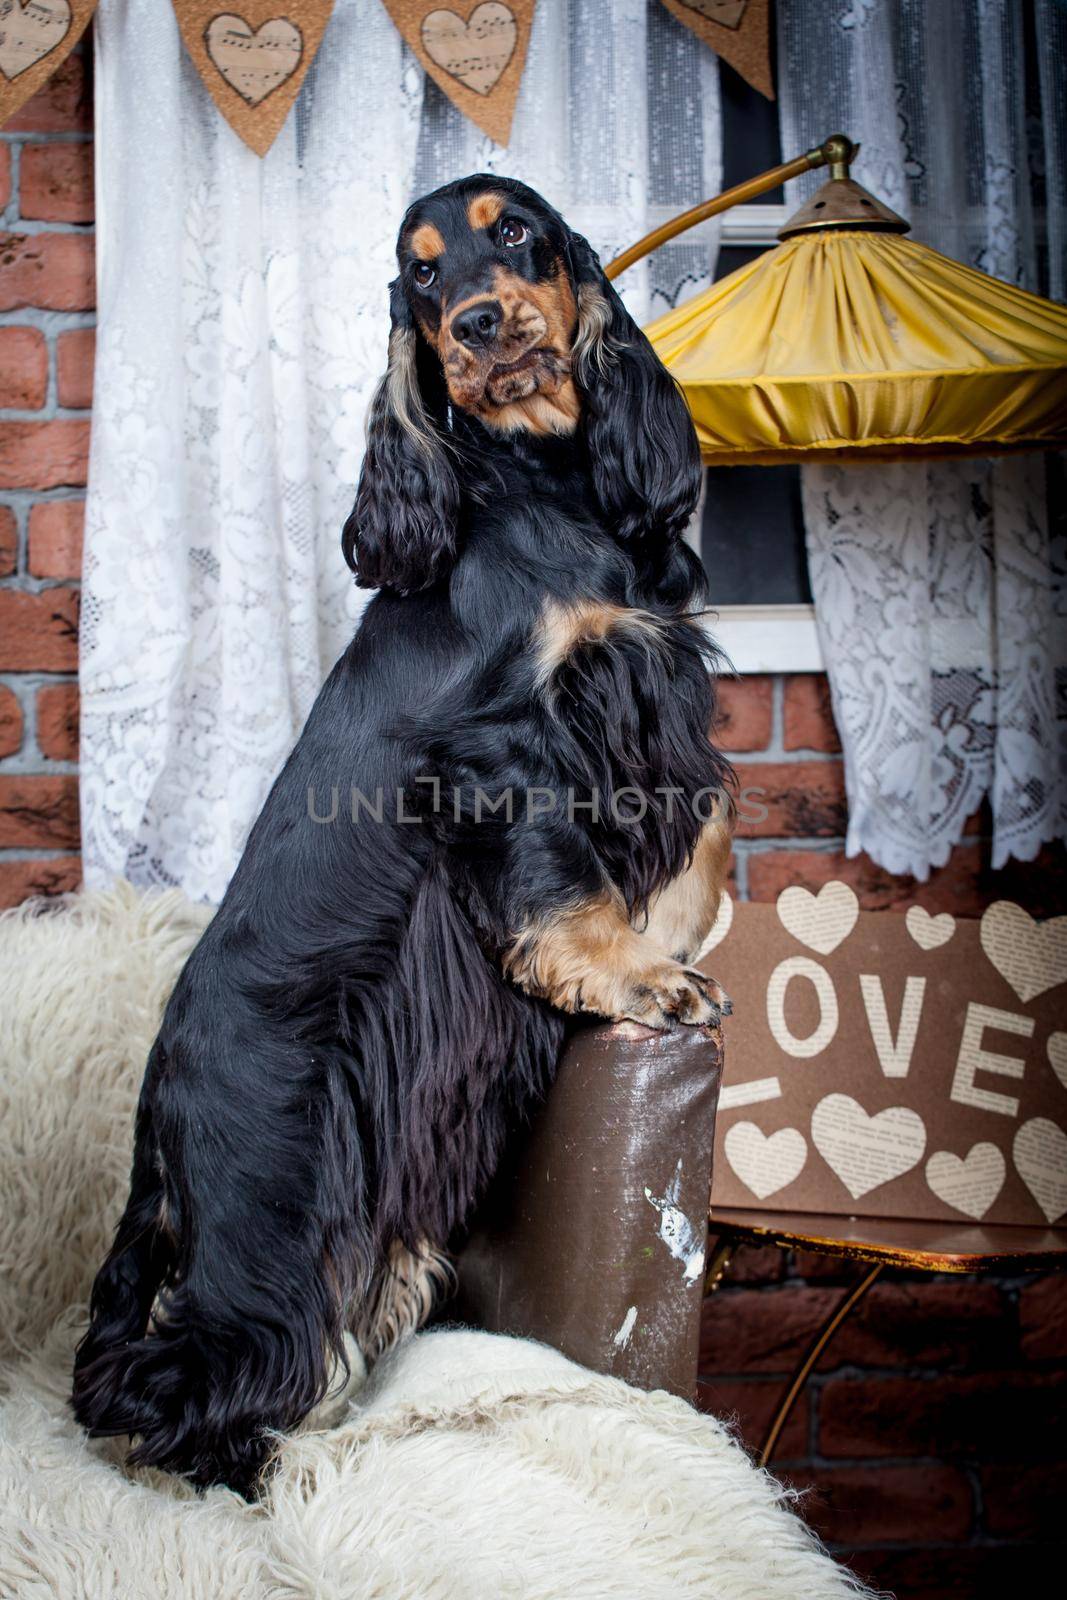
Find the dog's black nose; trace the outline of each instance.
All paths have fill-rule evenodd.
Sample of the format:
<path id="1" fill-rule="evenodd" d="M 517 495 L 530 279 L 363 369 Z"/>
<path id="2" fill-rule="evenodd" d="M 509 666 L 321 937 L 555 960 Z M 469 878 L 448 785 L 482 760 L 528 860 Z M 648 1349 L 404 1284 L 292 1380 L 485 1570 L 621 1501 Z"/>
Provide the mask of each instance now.
<path id="1" fill-rule="evenodd" d="M 475 349 L 486 347 L 495 340 L 502 320 L 502 308 L 496 300 L 486 300 L 470 306 L 456 316 L 452 322 L 452 331 L 455 338 L 470 348 Z"/>

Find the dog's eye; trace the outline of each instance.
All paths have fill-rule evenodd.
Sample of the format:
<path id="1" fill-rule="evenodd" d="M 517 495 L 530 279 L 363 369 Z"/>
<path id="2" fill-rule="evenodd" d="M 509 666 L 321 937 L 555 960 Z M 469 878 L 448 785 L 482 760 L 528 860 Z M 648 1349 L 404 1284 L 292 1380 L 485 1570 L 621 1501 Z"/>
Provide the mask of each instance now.
<path id="1" fill-rule="evenodd" d="M 415 267 L 414 274 L 415 282 L 421 288 L 429 288 L 435 282 L 437 275 L 435 268 L 427 263 L 420 263 Z"/>
<path id="2" fill-rule="evenodd" d="M 505 219 L 500 226 L 500 238 L 504 245 L 510 248 L 516 247 L 525 243 L 529 236 L 529 231 L 523 223 L 515 219 Z"/>

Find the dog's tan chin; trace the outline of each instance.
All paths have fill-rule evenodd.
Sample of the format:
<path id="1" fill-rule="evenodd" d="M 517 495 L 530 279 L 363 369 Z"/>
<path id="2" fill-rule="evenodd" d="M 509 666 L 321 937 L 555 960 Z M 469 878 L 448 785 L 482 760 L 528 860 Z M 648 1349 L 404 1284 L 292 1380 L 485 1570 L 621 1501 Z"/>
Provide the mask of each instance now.
<path id="1" fill-rule="evenodd" d="M 505 405 L 530 396 L 546 387 L 543 381 L 545 375 L 542 368 L 539 366 L 527 368 L 515 373 L 506 373 L 490 377 L 485 387 L 485 400 L 494 405 Z"/>
<path id="2" fill-rule="evenodd" d="M 522 430 L 540 434 L 568 434 L 574 431 L 580 410 L 576 388 L 570 378 L 570 364 L 567 358 L 552 350 L 538 351 L 540 360 L 515 372 L 489 372 L 482 384 L 449 382 L 449 392 L 454 405 L 477 416 L 488 427 L 504 433 Z"/>

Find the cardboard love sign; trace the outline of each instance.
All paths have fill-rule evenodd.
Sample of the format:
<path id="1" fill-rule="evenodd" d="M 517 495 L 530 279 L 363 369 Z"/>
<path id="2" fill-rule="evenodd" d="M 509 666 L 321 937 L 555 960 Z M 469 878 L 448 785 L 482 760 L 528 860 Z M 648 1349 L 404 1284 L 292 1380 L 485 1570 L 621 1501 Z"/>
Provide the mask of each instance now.
<path id="1" fill-rule="evenodd" d="M 469 0 L 456 0 L 451 4 L 431 0 L 383 0 L 391 18 L 428 73 L 457 108 L 499 144 L 507 145 L 530 38 L 535 0 L 484 0 L 472 5 Z"/>
<path id="2" fill-rule="evenodd" d="M 332 10 L 333 0 L 231 0 L 174 0 L 175 11 L 184 43 L 212 99 L 237 135 L 259 155 L 264 156 L 282 127 L 318 49 Z"/>
<path id="3" fill-rule="evenodd" d="M 662 0 L 673 15 L 727 62 L 749 83 L 768 99 L 775 99 L 769 51 L 768 0 Z"/>
<path id="4" fill-rule="evenodd" d="M 0 125 L 4 124 L 48 79 L 75 46 L 90 22 L 98 0 L 0 0 Z"/>
<path id="5" fill-rule="evenodd" d="M 815 895 L 797 887 L 783 891 L 775 905 L 741 903 L 699 963 L 732 996 L 718 1118 L 711 1207 L 1044 1227 L 1067 1222 L 1067 968 L 1063 936 L 1067 918 L 1038 923 L 1012 902 L 996 902 L 980 920 L 860 910 L 849 887 L 833 881 Z"/>

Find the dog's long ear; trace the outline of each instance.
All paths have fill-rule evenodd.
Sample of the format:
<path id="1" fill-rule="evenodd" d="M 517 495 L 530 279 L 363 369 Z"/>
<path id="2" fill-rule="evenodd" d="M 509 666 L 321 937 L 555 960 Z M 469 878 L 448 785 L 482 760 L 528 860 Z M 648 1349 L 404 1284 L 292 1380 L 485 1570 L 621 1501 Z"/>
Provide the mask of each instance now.
<path id="1" fill-rule="evenodd" d="M 578 323 L 574 346 L 575 375 L 584 397 L 585 426 L 595 486 L 603 510 L 622 540 L 635 546 L 647 541 L 673 542 L 683 533 L 699 496 L 701 465 L 694 427 L 680 391 L 624 307 L 587 240 L 572 233 L 568 246 L 578 308 Z"/>
<path id="2" fill-rule="evenodd" d="M 445 441 L 446 394 L 438 360 L 419 337 L 399 278 L 390 287 L 392 321 L 387 369 L 371 402 L 364 459 L 354 507 L 343 529 L 342 550 L 361 587 L 386 587 L 404 595 L 427 587 L 444 574 L 454 557 L 459 490 L 450 450 Z"/>

